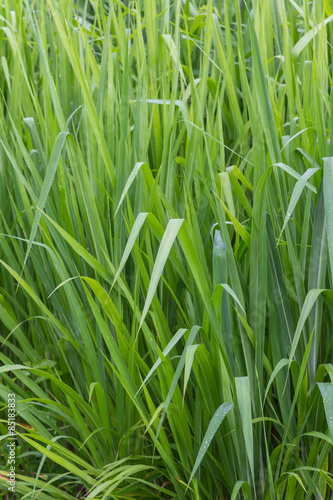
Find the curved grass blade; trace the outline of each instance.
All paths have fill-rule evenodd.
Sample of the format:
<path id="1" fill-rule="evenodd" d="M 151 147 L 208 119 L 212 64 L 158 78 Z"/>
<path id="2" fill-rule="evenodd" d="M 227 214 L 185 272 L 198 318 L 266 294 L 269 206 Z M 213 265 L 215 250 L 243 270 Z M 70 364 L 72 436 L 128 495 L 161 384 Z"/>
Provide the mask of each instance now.
<path id="1" fill-rule="evenodd" d="M 82 470 L 73 463 L 77 456 L 72 453 L 70 453 L 73 462 L 67 460 L 58 454 L 52 451 L 48 448 L 44 447 L 36 441 L 31 439 L 25 434 L 20 434 L 20 437 L 25 441 L 31 446 L 41 452 L 43 456 L 50 458 L 54 462 L 58 464 L 74 474 L 79 477 L 89 485 L 93 485 L 96 481 L 90 476 L 83 470 Z M 54 447 L 53 442 L 50 447 Z"/>
<path id="2" fill-rule="evenodd" d="M 235 228 L 235 229 L 240 236 L 248 247 L 250 246 L 251 240 L 251 236 L 250 234 L 243 226 L 239 221 L 228 208 L 225 204 L 213 190 L 214 195 L 218 198 L 223 208 L 226 212 Z"/>
<path id="3" fill-rule="evenodd" d="M 298 180 L 302 177 L 301 174 L 300 174 L 292 168 L 285 164 L 281 162 L 279 162 L 272 165 L 273 167 L 276 166 L 280 168 L 289 174 L 293 177 Z M 306 187 L 307 187 L 316 194 L 317 194 L 317 191 L 315 187 L 308 182 L 305 183 Z"/>
<path id="4" fill-rule="evenodd" d="M 173 244 L 184 219 L 171 219 L 168 224 L 162 239 L 160 245 L 153 270 L 150 282 L 144 307 L 139 327 L 139 331 L 140 330 L 149 309 L 151 303 L 153 299 L 157 286 L 170 251 Z"/>
<path id="5" fill-rule="evenodd" d="M 120 198 L 117 208 L 115 212 L 114 217 L 115 218 L 118 211 L 127 193 L 137 174 L 141 168 L 143 164 L 149 165 L 145 162 L 137 162 L 134 167 L 126 183 Z"/>
<path id="6" fill-rule="evenodd" d="M 256 90 L 258 106 L 270 156 L 273 164 L 274 163 L 281 161 L 281 156 L 278 136 L 274 116 L 267 85 L 259 44 L 249 10 L 248 9 L 249 26 L 250 30 L 253 59 L 253 77 Z"/>
<path id="7" fill-rule="evenodd" d="M 242 423 L 246 449 L 250 466 L 253 479 L 254 477 L 254 460 L 253 437 L 252 423 L 251 410 L 251 403 L 250 384 L 249 377 L 235 377 L 235 384 L 239 408 L 241 416 Z"/>
<path id="8" fill-rule="evenodd" d="M 326 19 L 321 23 L 320 23 L 305 34 L 296 44 L 293 48 L 291 52 L 291 56 L 294 57 L 298 57 L 303 50 L 319 32 L 326 25 L 333 20 L 333 15 L 332 15 Z"/>
<path id="9" fill-rule="evenodd" d="M 148 214 L 148 212 L 140 213 L 136 219 L 131 231 L 130 235 L 125 248 L 123 254 L 122 258 L 116 273 L 111 287 L 109 293 L 110 294 L 113 287 L 117 279 L 126 263 L 127 260 L 134 245 L 136 239 L 139 233 L 141 228 L 145 221 Z"/>
<path id="10" fill-rule="evenodd" d="M 175 100 L 174 103 L 180 110 L 182 114 L 189 136 L 190 136 L 191 128 L 190 130 L 189 124 L 191 124 L 189 114 L 187 109 L 184 103 L 180 100 Z M 146 99 L 140 102 L 142 102 L 151 103 L 149 104 L 166 105 L 171 105 L 171 100 L 169 99 Z M 135 100 L 130 101 L 134 103 L 138 102 Z"/>
<path id="11" fill-rule="evenodd" d="M 232 296 L 235 301 L 239 306 L 244 313 L 245 314 L 246 314 L 244 309 L 239 299 L 235 293 L 230 286 L 226 283 L 221 283 L 220 286 L 231 296 Z"/>
<path id="12" fill-rule="evenodd" d="M 300 178 L 297 182 L 293 191 L 287 211 L 282 229 L 280 234 L 280 238 L 295 208 L 298 201 L 309 178 L 318 171 L 318 168 L 309 168 Z"/>
<path id="13" fill-rule="evenodd" d="M 195 351 L 199 346 L 201 344 L 193 344 L 195 345 L 191 345 L 186 349 L 185 362 L 184 378 L 183 399 L 183 404 L 184 402 L 185 395 L 193 363 Z"/>
<path id="14" fill-rule="evenodd" d="M 327 236 L 332 276 L 333 276 L 333 157 L 323 158 L 324 164 L 324 171 L 323 176 L 324 194 L 325 212 L 326 220 Z"/>
<path id="15" fill-rule="evenodd" d="M 207 451 L 212 440 L 215 434 L 222 422 L 225 417 L 233 407 L 232 403 L 225 402 L 217 409 L 212 418 L 210 422 L 206 432 L 202 443 L 200 448 L 192 471 L 188 483 L 187 488 L 188 488 L 204 456 Z"/>
<path id="16" fill-rule="evenodd" d="M 69 134 L 69 132 L 60 132 L 57 137 L 51 155 L 47 168 L 45 178 L 41 190 L 34 219 L 31 230 L 27 249 L 24 260 L 22 271 L 27 261 L 38 227 L 39 223 L 48 195 L 50 191 L 57 168 L 60 157 L 66 138 Z"/>
<path id="17" fill-rule="evenodd" d="M 187 329 L 182 328 L 184 329 L 179 329 L 177 333 L 176 333 L 163 351 L 162 353 L 165 358 L 182 337 L 187 330 Z M 147 384 L 147 383 L 153 374 L 161 363 L 161 358 L 159 357 L 152 367 L 142 383 L 140 387 L 137 392 L 137 393 L 141 391 L 142 387 Z"/>
<path id="18" fill-rule="evenodd" d="M 306 320 L 313 306 L 319 295 L 323 293 L 332 301 L 333 299 L 333 291 L 329 290 L 321 289 L 313 289 L 309 291 L 306 297 L 300 316 L 297 326 L 290 352 L 289 363 L 289 368 L 291 363 L 291 362 L 295 353 L 300 336 L 302 330 Z"/>
<path id="19" fill-rule="evenodd" d="M 276 366 L 271 376 L 267 385 L 264 397 L 264 401 L 266 400 L 269 390 L 274 380 L 274 379 L 280 370 L 285 366 L 289 364 L 289 359 L 286 359 L 284 358 L 280 360 Z"/>
<path id="20" fill-rule="evenodd" d="M 239 493 L 242 488 L 243 491 L 244 499 L 246 500 L 250 500 L 252 499 L 251 494 L 251 492 L 249 484 L 245 481 L 238 480 L 240 481 L 237 481 L 232 491 L 231 497 L 230 500 L 237 500 L 238 496 Z"/>

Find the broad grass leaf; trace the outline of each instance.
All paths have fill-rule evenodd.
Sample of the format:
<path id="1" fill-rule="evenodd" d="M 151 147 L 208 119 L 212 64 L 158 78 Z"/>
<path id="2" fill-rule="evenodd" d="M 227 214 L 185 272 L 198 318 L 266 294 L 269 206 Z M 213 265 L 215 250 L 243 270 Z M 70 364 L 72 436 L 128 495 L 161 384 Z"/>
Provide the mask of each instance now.
<path id="1" fill-rule="evenodd" d="M 276 336 L 272 340 L 272 347 L 275 352 L 281 351 L 282 357 L 288 355 L 291 346 L 294 333 L 294 322 L 289 303 L 285 281 L 283 278 L 282 264 L 279 255 L 275 240 L 272 223 L 269 213 L 266 218 L 267 230 L 269 272 L 269 299 L 272 299 L 269 305 L 270 309 L 272 308 L 278 310 L 279 323 L 280 325 L 282 335 Z"/>
<path id="2" fill-rule="evenodd" d="M 216 193 L 214 193 L 219 200 L 223 208 L 226 212 L 235 228 L 236 231 L 244 241 L 247 246 L 249 247 L 251 242 L 251 235 L 244 227 L 235 216 L 232 212 L 233 211 L 229 210 L 225 203 L 220 199 Z"/>
<path id="3" fill-rule="evenodd" d="M 154 413 L 144 433 L 145 435 L 150 428 L 156 419 L 163 409 L 165 404 L 163 401 L 158 407 Z"/>
<path id="4" fill-rule="evenodd" d="M 233 201 L 232 190 L 230 179 L 230 178 L 227 172 L 223 172 L 219 174 L 218 174 L 220 178 L 222 195 L 224 195 L 229 209 L 233 216 L 236 216 L 234 203 Z"/>
<path id="5" fill-rule="evenodd" d="M 80 256 L 104 279 L 108 282 L 111 283 L 112 276 L 111 275 L 104 266 L 79 243 L 66 231 L 58 224 L 46 214 L 44 212 L 44 217 L 53 225 L 64 239 L 74 250 Z M 115 273 L 114 267 L 112 267 L 111 271 Z"/>
<path id="6" fill-rule="evenodd" d="M 295 134 L 286 141 L 281 150 L 281 152 L 285 149 L 287 145 L 300 135 L 307 130 L 308 130 L 312 127 L 308 127 L 304 129 L 303 129 Z"/>
<path id="7" fill-rule="evenodd" d="M 143 471 L 154 470 L 154 467 L 145 465 L 125 465 L 118 468 L 114 468 L 112 472 L 107 475 L 109 476 L 113 475 L 112 479 L 106 480 L 106 477 L 104 477 L 100 480 L 98 485 L 92 489 L 86 498 L 90 500 L 100 498 L 103 500 L 110 497 L 111 492 L 116 489 L 120 482 L 129 478 L 134 474 Z M 103 492 L 104 494 L 102 497 L 96 496 Z"/>
<path id="8" fill-rule="evenodd" d="M 284 474 L 295 478 L 301 486 L 304 491 L 304 492 L 308 492 L 307 491 L 302 480 L 298 474 L 294 472 L 285 472 Z"/>

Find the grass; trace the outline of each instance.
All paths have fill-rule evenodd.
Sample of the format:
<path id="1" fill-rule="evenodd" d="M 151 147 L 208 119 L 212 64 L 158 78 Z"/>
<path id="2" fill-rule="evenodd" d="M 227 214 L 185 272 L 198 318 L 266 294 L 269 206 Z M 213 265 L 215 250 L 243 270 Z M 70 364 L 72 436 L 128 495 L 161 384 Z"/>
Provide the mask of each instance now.
<path id="1" fill-rule="evenodd" d="M 333 339 L 333 253 L 332 114 L 333 12 L 328 1 L 183 1 L 137 0 L 132 2 L 4 0 L 0 9 L 0 89 L 0 261 L 0 345 L 1 455 L 0 498 L 15 498 L 7 488 L 7 399 L 14 392 L 17 401 L 16 498 L 69 499 L 173 498 L 199 500 L 239 499 L 333 499 Z"/>

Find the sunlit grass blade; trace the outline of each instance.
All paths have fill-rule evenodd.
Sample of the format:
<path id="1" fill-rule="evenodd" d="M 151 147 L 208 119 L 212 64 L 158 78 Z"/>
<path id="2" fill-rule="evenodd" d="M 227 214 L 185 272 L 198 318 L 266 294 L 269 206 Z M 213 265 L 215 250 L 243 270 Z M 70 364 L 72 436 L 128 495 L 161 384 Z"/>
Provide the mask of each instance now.
<path id="1" fill-rule="evenodd" d="M 154 295 L 159 280 L 163 271 L 164 266 L 174 241 L 181 226 L 184 220 L 180 219 L 173 219 L 169 221 L 169 222 L 162 239 L 160 244 L 159 251 L 157 255 L 150 282 L 145 303 L 143 310 L 139 328 L 140 329 L 148 311 Z"/>

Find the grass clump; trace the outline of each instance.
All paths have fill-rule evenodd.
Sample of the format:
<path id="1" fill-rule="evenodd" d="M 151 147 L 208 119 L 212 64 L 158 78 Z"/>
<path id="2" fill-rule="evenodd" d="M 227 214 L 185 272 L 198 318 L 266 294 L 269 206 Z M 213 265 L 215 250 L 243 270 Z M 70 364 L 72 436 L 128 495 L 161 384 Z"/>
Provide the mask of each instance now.
<path id="1" fill-rule="evenodd" d="M 1 353 L 0 380 L 2 455 L 7 462 L 7 394 L 16 394 L 17 426 L 16 494 L 21 498 L 64 499 L 176 498 L 181 499 L 332 499 L 333 379 L 332 303 L 333 293 L 333 145 L 330 140 L 332 127 L 332 9 L 327 1 L 170 1 L 138 0 L 133 2 L 5 0 L 0 8 L 1 105 L 0 110 L 0 281 Z M 8 498 L 5 467 L 0 475 L 1 497 Z"/>

